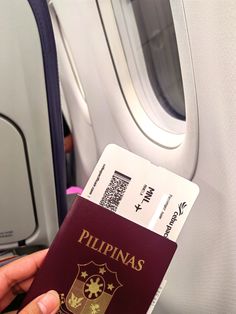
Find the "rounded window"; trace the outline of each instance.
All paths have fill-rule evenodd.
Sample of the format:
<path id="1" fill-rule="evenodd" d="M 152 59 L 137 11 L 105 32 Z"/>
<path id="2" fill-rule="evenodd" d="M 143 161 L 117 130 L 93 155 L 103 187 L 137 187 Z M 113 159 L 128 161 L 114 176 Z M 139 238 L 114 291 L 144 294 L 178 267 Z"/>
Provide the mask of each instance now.
<path id="1" fill-rule="evenodd" d="M 140 39 L 140 43 L 144 58 L 149 79 L 154 92 L 159 102 L 168 113 L 181 120 L 185 120 L 185 111 L 184 96 L 181 72 L 180 68 L 179 59 L 174 26 L 169 0 L 153 0 L 149 1 L 135 0 L 131 1 Z"/>
<path id="2" fill-rule="evenodd" d="M 177 45 L 175 31 L 170 4 L 168 0 L 112 0 L 111 2 L 116 23 L 128 68 L 129 75 L 143 111 L 153 123 L 164 130 L 177 134 L 183 134 L 185 131 L 185 108 L 184 95 L 181 72 Z M 135 114 L 138 110 L 131 102 L 127 102 L 131 112 L 136 119 Z M 120 79 L 122 77 L 121 73 L 120 64 L 114 62 Z M 121 81 L 120 83 L 125 95 L 128 93 L 124 90 L 127 87 Z"/>

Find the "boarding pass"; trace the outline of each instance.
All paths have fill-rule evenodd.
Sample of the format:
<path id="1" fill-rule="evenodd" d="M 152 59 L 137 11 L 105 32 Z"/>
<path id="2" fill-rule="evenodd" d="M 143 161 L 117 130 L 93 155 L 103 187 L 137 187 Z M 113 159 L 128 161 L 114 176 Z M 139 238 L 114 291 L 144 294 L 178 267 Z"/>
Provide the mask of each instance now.
<path id="1" fill-rule="evenodd" d="M 196 184 L 164 168 L 155 166 L 150 162 L 114 144 L 110 144 L 105 149 L 81 195 L 93 202 L 105 207 L 130 220 L 150 229 L 163 236 L 173 241 L 176 241 L 191 209 L 199 193 L 199 189 Z"/>

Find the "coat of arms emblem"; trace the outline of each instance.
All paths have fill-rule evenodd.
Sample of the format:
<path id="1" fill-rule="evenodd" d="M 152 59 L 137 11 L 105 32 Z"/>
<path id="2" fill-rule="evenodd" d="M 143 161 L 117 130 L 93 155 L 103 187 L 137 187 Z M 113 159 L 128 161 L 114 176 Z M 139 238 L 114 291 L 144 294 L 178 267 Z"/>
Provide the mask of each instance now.
<path id="1" fill-rule="evenodd" d="M 118 281 L 117 273 L 112 271 L 108 268 L 106 264 L 97 264 L 92 261 L 90 263 L 82 265 L 78 264 L 78 272 L 74 281 L 65 299 L 64 303 L 61 307 L 61 313 L 71 313 L 75 314 L 79 313 L 84 314 L 104 314 L 111 300 L 118 288 L 119 288 L 123 285 Z"/>

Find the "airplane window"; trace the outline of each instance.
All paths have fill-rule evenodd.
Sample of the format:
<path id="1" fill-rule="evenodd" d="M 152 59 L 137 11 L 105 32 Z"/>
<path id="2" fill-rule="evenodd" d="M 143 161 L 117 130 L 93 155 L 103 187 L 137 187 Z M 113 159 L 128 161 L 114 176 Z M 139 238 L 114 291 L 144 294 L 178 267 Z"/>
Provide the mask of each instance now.
<path id="1" fill-rule="evenodd" d="M 152 120 L 155 122 L 155 117 L 159 112 L 159 104 L 169 114 L 174 118 L 181 120 L 185 120 L 185 108 L 183 86 L 177 45 L 172 15 L 169 0 L 151 0 L 147 1 L 139 0 L 113 0 L 112 4 L 124 51 L 133 83 L 141 101 L 143 108 Z M 143 97 L 147 101 L 142 101 Z"/>

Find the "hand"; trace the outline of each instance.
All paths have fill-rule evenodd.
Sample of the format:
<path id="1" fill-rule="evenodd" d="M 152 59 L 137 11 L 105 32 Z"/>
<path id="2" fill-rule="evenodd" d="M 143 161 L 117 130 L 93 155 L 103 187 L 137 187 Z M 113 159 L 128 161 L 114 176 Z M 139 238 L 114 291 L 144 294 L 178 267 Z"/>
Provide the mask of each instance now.
<path id="1" fill-rule="evenodd" d="M 65 153 L 71 153 L 73 149 L 73 139 L 71 134 L 70 134 L 65 137 L 64 138 L 64 149 Z"/>
<path id="2" fill-rule="evenodd" d="M 47 253 L 47 249 L 46 249 L 21 258 L 4 266 L 0 268 L 0 312 L 9 305 L 16 295 L 23 292 L 27 292 L 34 278 L 36 272 L 39 268 L 43 261 Z M 57 312 L 59 308 L 60 301 L 57 292 L 52 290 L 44 294 L 39 296 L 30 303 L 23 309 L 18 314 L 53 314 Z"/>

